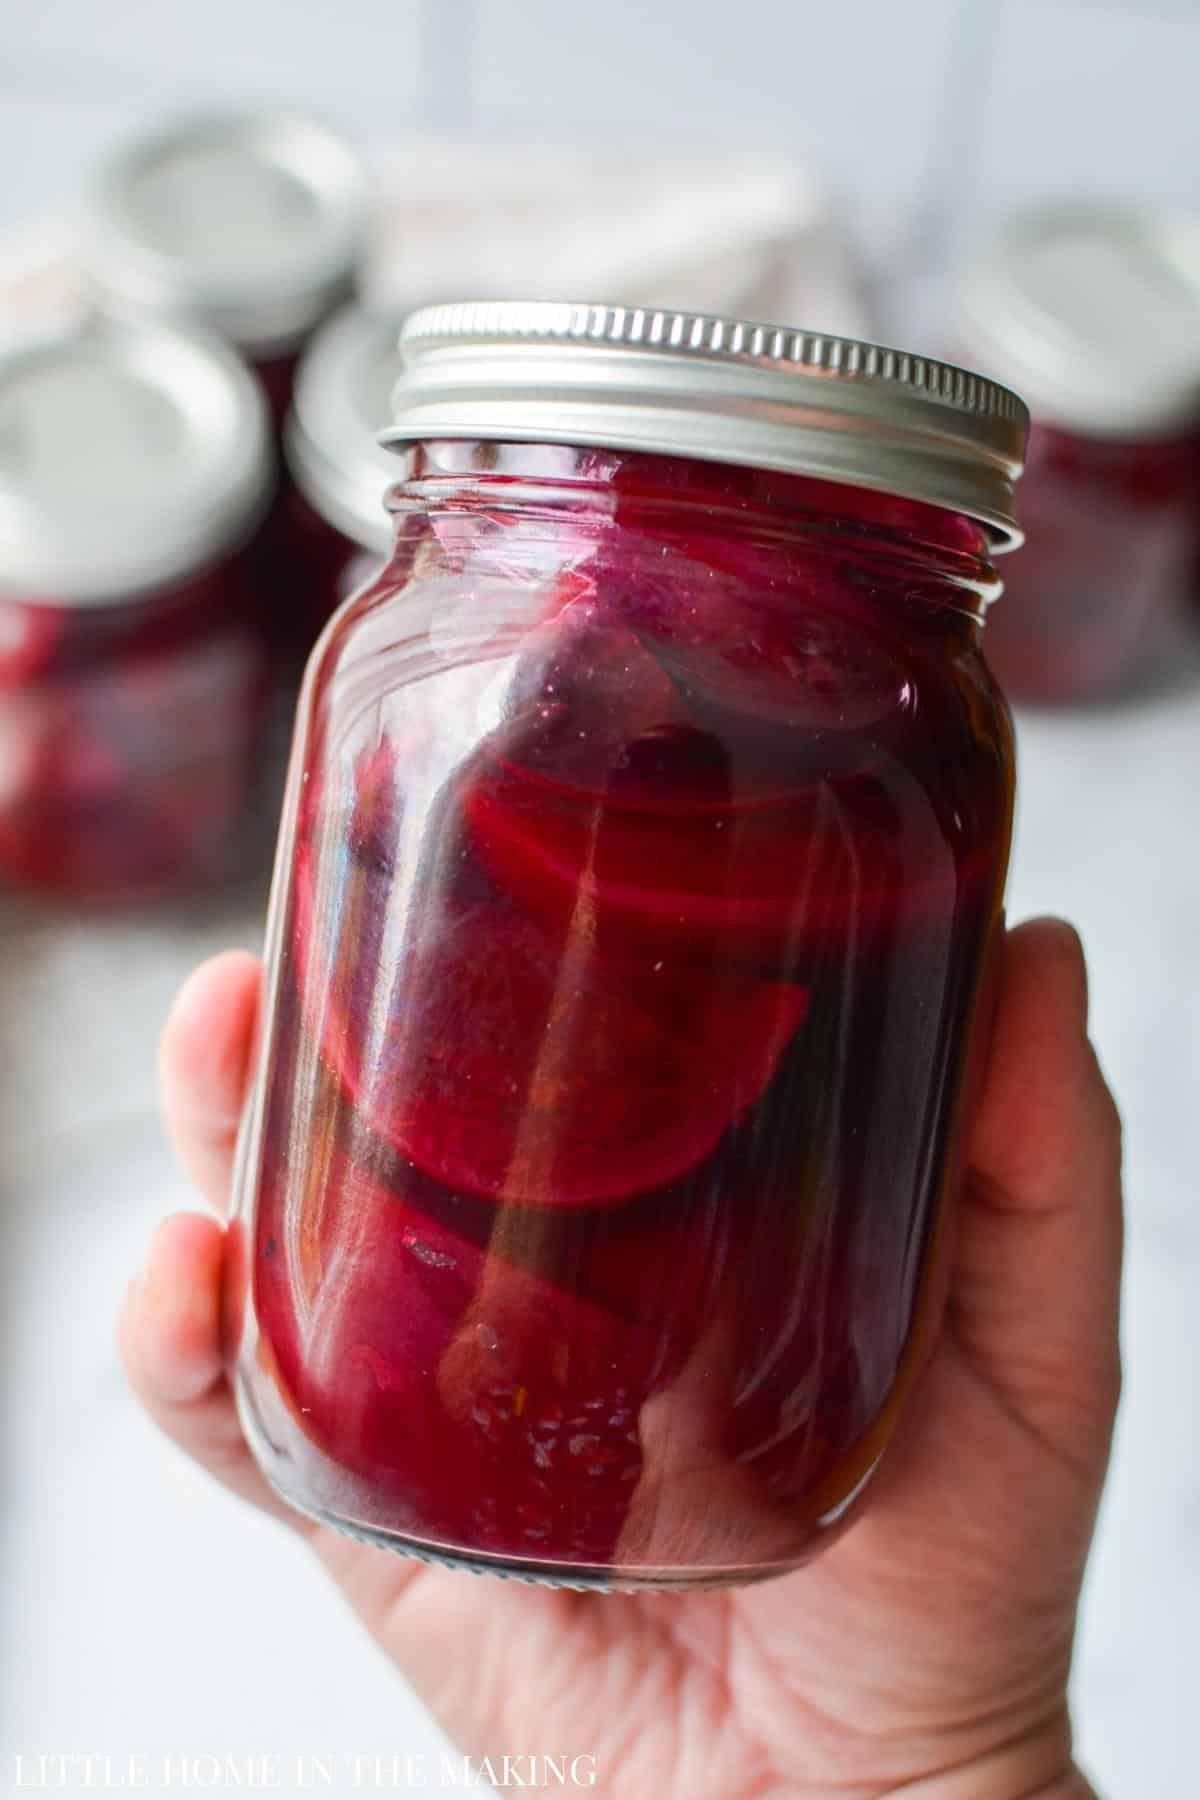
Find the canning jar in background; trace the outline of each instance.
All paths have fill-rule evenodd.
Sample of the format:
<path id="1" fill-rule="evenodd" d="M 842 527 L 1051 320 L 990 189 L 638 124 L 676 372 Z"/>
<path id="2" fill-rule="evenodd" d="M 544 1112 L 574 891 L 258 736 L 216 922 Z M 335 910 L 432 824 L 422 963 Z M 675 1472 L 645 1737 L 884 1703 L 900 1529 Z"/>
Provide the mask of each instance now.
<path id="1" fill-rule="evenodd" d="M 216 340 L 161 327 L 91 324 L 0 356 L 0 882 L 73 901 L 134 901 L 215 879 L 241 866 L 252 819 L 272 675 L 254 587 L 250 543 L 272 493 L 272 463 L 265 407 L 259 388 L 238 358 Z"/>
<path id="2" fill-rule="evenodd" d="M 1026 543 L 1005 570 L 1005 599 L 988 631 L 987 656 L 1012 698 L 1062 702 L 1117 688 L 1134 666 L 1149 633 L 1188 595 L 1200 555 L 1200 222 L 1103 207 L 1074 205 L 1036 212 L 1016 224 L 990 258 L 967 276 L 954 332 L 956 349 L 975 366 L 1021 390 L 1034 415 L 1020 502 Z"/>
<path id="3" fill-rule="evenodd" d="M 269 928 L 265 1042 L 242 1138 L 228 1308 L 244 1427 L 269 1479 L 293 1505 L 371 1540 L 453 1563 L 577 1585 L 681 1585 L 747 1580 L 791 1568 L 829 1537 L 880 1460 L 933 1329 L 930 1271 L 954 1150 L 978 981 L 1004 888 L 1014 782 L 1009 717 L 978 648 L 994 549 L 1006 547 L 1026 419 L 1014 395 L 959 370 L 862 344 L 720 320 L 589 307 L 503 304 L 436 308 L 409 318 L 396 409 L 395 548 L 386 570 L 340 612 L 310 663 L 300 707 Z"/>
<path id="4" fill-rule="evenodd" d="M 322 125 L 292 114 L 221 113 L 192 117 L 134 141 L 109 162 L 93 196 L 84 249 L 87 275 L 101 302 L 117 313 L 199 324 L 223 336 L 248 359 L 265 387 L 274 420 L 280 425 L 290 404 L 296 359 L 312 332 L 350 293 L 361 248 L 365 193 L 364 168 L 352 147 Z"/>
<path id="5" fill-rule="evenodd" d="M 272 577 L 286 589 L 286 602 L 278 608 L 281 628 L 293 629 L 305 654 L 337 606 L 381 568 L 391 546 L 392 524 L 383 499 L 396 474 L 395 456 L 379 444 L 379 435 L 390 420 L 390 396 L 399 373 L 399 319 L 377 319 L 353 306 L 345 308 L 316 335 L 299 368 L 292 410 L 284 434 L 285 463 L 291 479 L 278 522 L 277 574 Z"/>

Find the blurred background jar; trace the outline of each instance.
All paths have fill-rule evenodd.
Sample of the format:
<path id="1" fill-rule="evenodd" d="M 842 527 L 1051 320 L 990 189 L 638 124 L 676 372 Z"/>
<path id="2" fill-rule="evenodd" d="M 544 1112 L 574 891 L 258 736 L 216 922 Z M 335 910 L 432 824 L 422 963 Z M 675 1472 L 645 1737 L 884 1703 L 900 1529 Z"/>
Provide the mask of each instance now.
<path id="1" fill-rule="evenodd" d="M 294 114 L 216 113 L 194 117 L 133 141 L 109 161 L 93 194 L 84 253 L 89 284 L 105 306 L 118 313 L 190 322 L 209 328 L 234 345 L 255 368 L 278 425 L 289 408 L 297 357 L 315 328 L 349 296 L 365 232 L 366 179 L 359 156 L 342 138 L 310 119 Z"/>
<path id="2" fill-rule="evenodd" d="M 959 359 L 1013 385 L 1029 403 L 1034 419 L 1020 506 L 1027 541 L 1006 570 L 1004 597 L 989 617 L 987 657 L 1012 697 L 1046 702 L 1069 701 L 1116 689 L 1130 676 L 1153 629 L 1189 594 L 1200 544 L 1200 221 L 1127 207 L 1070 204 L 1025 213 L 964 279 L 953 334 Z"/>
<path id="3" fill-rule="evenodd" d="M 180 890 L 239 870 L 248 851 L 272 672 L 249 551 L 274 485 L 267 412 L 260 390 L 237 357 L 214 339 L 158 326 L 92 322 L 0 356 L 0 882 L 70 901 L 123 902 Z"/>
<path id="4" fill-rule="evenodd" d="M 376 319 L 355 306 L 347 306 L 317 334 L 299 366 L 293 407 L 284 432 L 285 463 L 292 482 L 281 510 L 278 552 L 279 577 L 286 585 L 286 604 L 278 608 L 281 629 L 295 627 L 297 647 L 304 655 L 341 602 L 379 571 L 391 551 L 392 523 L 383 503 L 386 490 L 397 478 L 396 458 L 378 443 L 379 433 L 391 424 L 390 395 L 400 372 L 399 319 Z"/>

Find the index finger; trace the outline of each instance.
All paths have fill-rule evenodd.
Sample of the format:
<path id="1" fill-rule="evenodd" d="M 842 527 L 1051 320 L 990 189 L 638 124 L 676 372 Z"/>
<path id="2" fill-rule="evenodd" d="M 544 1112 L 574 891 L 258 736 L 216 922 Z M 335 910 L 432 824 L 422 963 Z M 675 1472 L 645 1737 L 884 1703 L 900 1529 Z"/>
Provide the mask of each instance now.
<path id="1" fill-rule="evenodd" d="M 159 1092 L 166 1131 L 182 1166 L 207 1201 L 222 1214 L 227 1209 L 237 1135 L 250 1074 L 261 986 L 261 966 L 258 959 L 245 951 L 227 951 L 200 965 L 182 986 L 171 1009 L 161 1037 L 159 1057 Z"/>

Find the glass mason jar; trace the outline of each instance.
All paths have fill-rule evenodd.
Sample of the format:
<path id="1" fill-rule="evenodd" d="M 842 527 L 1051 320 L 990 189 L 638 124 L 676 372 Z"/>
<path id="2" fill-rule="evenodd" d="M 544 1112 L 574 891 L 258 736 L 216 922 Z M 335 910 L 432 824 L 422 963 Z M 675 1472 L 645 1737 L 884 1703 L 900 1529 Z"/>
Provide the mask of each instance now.
<path id="1" fill-rule="evenodd" d="M 979 652 L 982 607 L 997 588 L 988 555 L 1007 543 L 1026 415 L 1012 394 L 958 370 L 861 344 L 721 321 L 591 307 L 510 304 L 431 309 L 408 320 L 392 441 L 402 447 L 391 564 L 335 617 L 310 663 L 299 713 L 271 915 L 264 1039 L 241 1142 L 228 1315 L 244 1428 L 271 1483 L 299 1509 L 376 1542 L 460 1565 L 583 1586 L 720 1584 L 786 1571 L 828 1539 L 879 1462 L 935 1325 L 930 1274 L 956 1138 L 976 993 L 1004 884 L 1014 783 L 1009 717 Z"/>
<path id="2" fill-rule="evenodd" d="M 339 605 L 378 571 L 392 547 L 392 522 L 383 502 L 396 474 L 395 456 L 380 445 L 379 435 L 390 420 L 390 396 L 400 372 L 398 319 L 378 319 L 353 306 L 345 308 L 316 335 L 300 366 L 293 406 L 284 433 L 285 462 L 291 481 L 276 523 L 273 577 L 288 598 L 278 610 L 294 631 L 296 646 L 305 654 Z"/>
<path id="3" fill-rule="evenodd" d="M 350 293 L 363 234 L 365 179 L 361 161 L 347 143 L 316 122 L 290 114 L 216 113 L 191 117 L 133 142 L 108 163 L 93 198 L 84 253 L 91 284 L 103 303 L 121 315 L 193 322 L 221 335 L 252 363 L 278 427 L 289 409 L 297 360 L 310 335 Z"/>
<path id="4" fill-rule="evenodd" d="M 1155 627 L 1188 596 L 1200 544 L 1200 224 L 1074 204 L 1033 213 L 1013 227 L 992 258 L 967 281 L 955 341 L 972 363 L 1019 387 L 1035 411 L 1020 505 L 1026 543 L 1006 572 L 1005 600 L 988 631 L 987 657 L 1012 698 L 1065 702 L 1115 689 L 1130 674 Z"/>
<path id="5" fill-rule="evenodd" d="M 210 881 L 238 866 L 253 813 L 272 675 L 252 574 L 251 541 L 272 492 L 272 463 L 265 410 L 259 390 L 239 360 L 216 340 L 150 326 L 88 325 L 0 356 L 0 882 L 73 901 L 129 901 Z"/>

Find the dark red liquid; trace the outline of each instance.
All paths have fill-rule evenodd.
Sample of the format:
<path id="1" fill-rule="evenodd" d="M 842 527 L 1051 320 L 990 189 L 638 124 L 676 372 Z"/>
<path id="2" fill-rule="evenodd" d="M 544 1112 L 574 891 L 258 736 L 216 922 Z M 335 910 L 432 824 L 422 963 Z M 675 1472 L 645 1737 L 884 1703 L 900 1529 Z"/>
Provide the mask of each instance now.
<path id="1" fill-rule="evenodd" d="M 378 595 L 355 604 L 327 649 L 302 780 L 257 1164 L 252 1290 L 259 1338 L 245 1371 L 261 1455 L 282 1490 L 317 1512 L 461 1559 L 580 1579 L 742 1577 L 787 1566 L 805 1555 L 879 1457 L 910 1374 L 979 961 L 1003 883 L 1011 797 L 1008 731 L 951 578 L 970 562 L 950 520 L 934 562 L 926 512 L 859 495 L 831 522 L 827 487 L 629 457 L 619 463 L 615 527 L 469 517 L 426 488 L 436 542 L 427 572 L 475 599 L 502 566 L 521 599 L 519 630 L 482 604 L 434 621 L 444 661 L 429 668 L 429 638 Z M 411 685 L 371 689 L 371 662 L 402 641 Z M 550 537 L 558 546 L 558 578 L 537 585 Z"/>
<path id="2" fill-rule="evenodd" d="M 368 551 L 334 527 L 314 509 L 288 476 L 283 482 L 260 542 L 260 578 L 266 605 L 268 629 L 285 658 L 302 665 L 330 617 L 346 599 L 378 572 L 386 559 L 381 553 Z"/>
<path id="3" fill-rule="evenodd" d="M 285 353 L 251 360 L 251 366 L 263 389 L 276 433 L 281 430 L 292 402 L 296 372 L 302 351 L 301 347 Z"/>
<path id="4" fill-rule="evenodd" d="M 244 866 L 260 779 L 271 678 L 266 648 L 253 617 L 253 598 L 244 557 L 146 601 L 88 606 L 0 600 L 0 880 L 57 899 L 105 903 L 140 900 L 210 882 Z"/>
<path id="5" fill-rule="evenodd" d="M 1031 435 L 1019 511 L 1027 542 L 1004 566 L 1005 592 L 989 618 L 985 653 L 1006 691 L 1014 698 L 1048 702 L 1066 701 L 1112 690 L 1131 672 L 1153 629 L 1186 595 L 1200 538 L 1200 448 L 1195 439 L 1149 443 L 1095 441 L 1037 426 Z"/>

